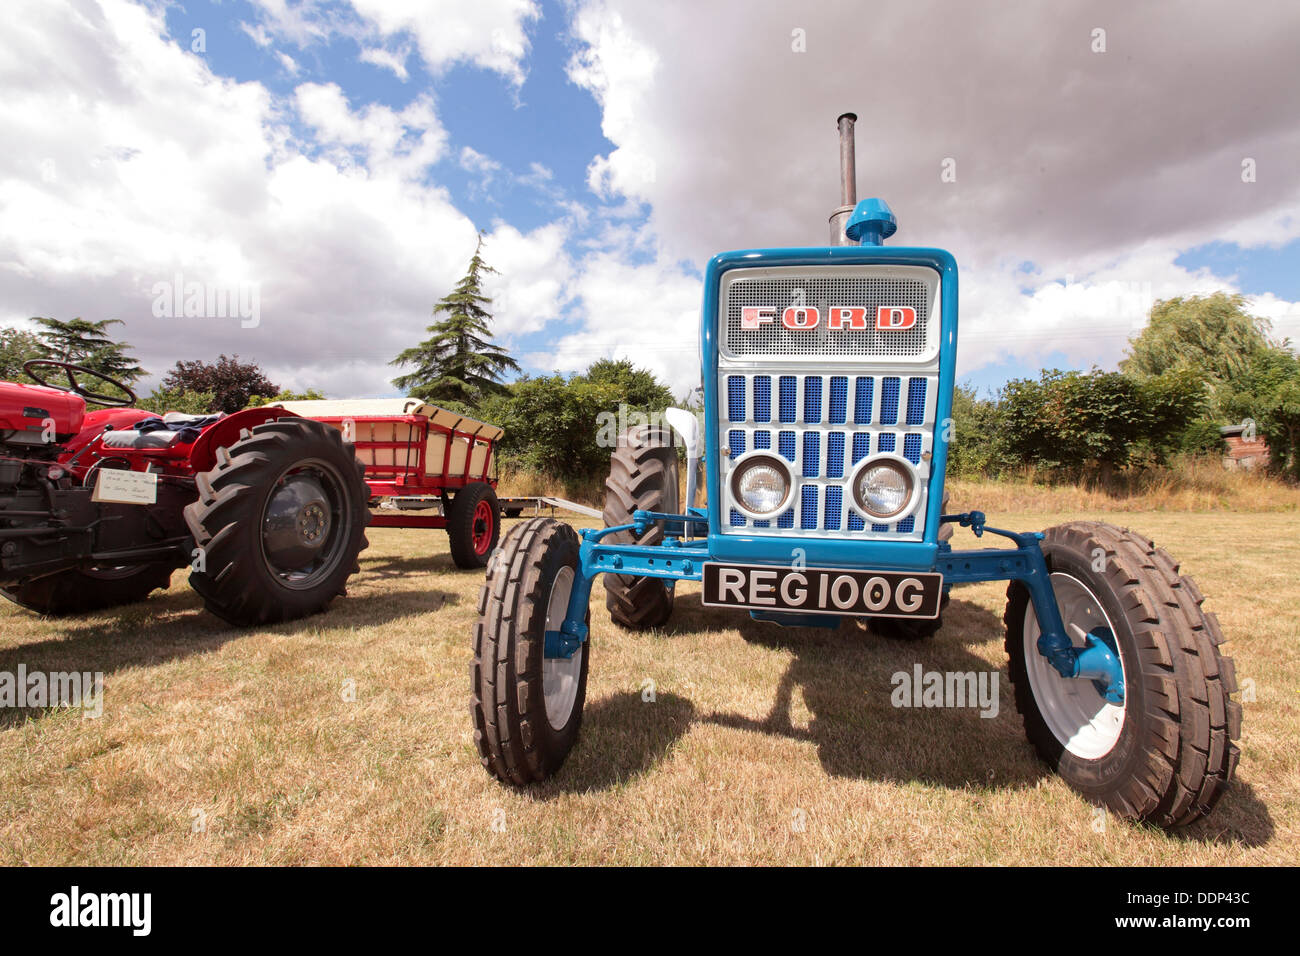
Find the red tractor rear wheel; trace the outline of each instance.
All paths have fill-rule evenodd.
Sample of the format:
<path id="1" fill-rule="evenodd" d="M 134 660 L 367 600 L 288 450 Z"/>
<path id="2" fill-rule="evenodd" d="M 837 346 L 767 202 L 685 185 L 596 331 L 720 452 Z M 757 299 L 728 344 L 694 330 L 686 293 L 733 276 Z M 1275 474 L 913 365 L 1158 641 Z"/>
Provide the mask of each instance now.
<path id="1" fill-rule="evenodd" d="M 367 545 L 363 532 L 370 519 L 363 466 L 337 429 L 313 420 L 287 416 L 257 426 L 219 454 L 217 466 L 196 478 L 200 498 L 185 508 L 185 518 L 203 555 L 204 569 L 192 572 L 189 583 L 203 597 L 207 609 L 229 623 L 242 626 L 291 620 L 323 611 L 358 569 L 357 556 Z"/>

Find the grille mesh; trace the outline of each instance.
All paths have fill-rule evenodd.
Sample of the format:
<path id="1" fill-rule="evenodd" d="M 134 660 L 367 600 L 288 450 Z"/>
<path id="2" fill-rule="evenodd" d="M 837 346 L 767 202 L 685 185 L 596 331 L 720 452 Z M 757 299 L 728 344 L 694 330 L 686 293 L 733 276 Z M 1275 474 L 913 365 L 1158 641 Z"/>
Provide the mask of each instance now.
<path id="1" fill-rule="evenodd" d="M 766 375 L 755 376 L 754 383 L 754 419 L 758 422 L 769 422 L 771 418 L 771 377 Z"/>
<path id="2" fill-rule="evenodd" d="M 855 412 L 854 421 L 858 424 L 870 424 L 872 417 L 872 406 L 874 386 L 874 378 L 864 376 L 856 377 L 855 388 Z"/>
<path id="3" fill-rule="evenodd" d="M 914 377 L 909 380 L 908 405 L 906 423 L 910 425 L 918 425 L 923 423 L 924 402 L 927 383 L 923 377 Z"/>
<path id="4" fill-rule="evenodd" d="M 834 432 L 827 437 L 826 478 L 844 478 L 844 459 L 845 435 L 841 432 Z"/>
<path id="5" fill-rule="evenodd" d="M 821 419 L 822 393 L 822 379 L 818 376 L 807 376 L 804 381 L 805 390 L 804 401 L 804 421 L 811 424 L 820 423 Z"/>
<path id="6" fill-rule="evenodd" d="M 937 380 L 933 373 L 902 379 L 897 376 L 793 375 L 727 375 L 723 377 L 728 391 L 727 416 L 722 424 L 727 447 L 733 459 L 751 449 L 773 449 L 774 443 L 771 415 L 772 379 L 776 377 L 781 428 L 776 430 L 775 449 L 791 465 L 798 487 L 790 509 L 770 522 L 750 521 L 728 504 L 728 527 L 760 529 L 771 535 L 785 532 L 818 534 L 856 532 L 879 536 L 919 535 L 914 518 L 890 524 L 872 523 L 860 513 L 846 484 L 854 466 L 872 453 L 896 452 L 918 466 L 933 444 L 933 393 Z M 854 409 L 853 423 L 835 421 L 846 417 L 850 401 Z M 880 407 L 872 406 L 872 397 L 880 396 Z"/>
<path id="7" fill-rule="evenodd" d="M 925 354 L 933 284 L 922 279 L 882 275 L 842 275 L 738 276 L 728 281 L 725 297 L 724 348 L 730 355 L 787 356 L 846 356 L 911 358 Z M 916 311 L 916 322 L 909 330 L 877 331 L 875 327 L 877 307 L 910 307 Z M 821 320 L 815 329 L 802 331 L 786 329 L 781 322 L 781 313 L 786 307 L 802 304 L 819 309 Z M 830 307 L 858 307 L 866 309 L 866 328 L 829 329 L 828 315 Z M 776 320 L 761 323 L 755 328 L 743 328 L 742 317 L 744 308 L 764 308 Z"/>
<path id="8" fill-rule="evenodd" d="M 830 380 L 830 404 L 828 421 L 833 424 L 845 424 L 847 420 L 848 379 L 844 376 L 833 376 Z"/>
<path id="9" fill-rule="evenodd" d="M 900 394 L 900 379 L 896 377 L 887 377 L 882 380 L 880 418 L 881 424 L 898 424 L 898 409 Z"/>

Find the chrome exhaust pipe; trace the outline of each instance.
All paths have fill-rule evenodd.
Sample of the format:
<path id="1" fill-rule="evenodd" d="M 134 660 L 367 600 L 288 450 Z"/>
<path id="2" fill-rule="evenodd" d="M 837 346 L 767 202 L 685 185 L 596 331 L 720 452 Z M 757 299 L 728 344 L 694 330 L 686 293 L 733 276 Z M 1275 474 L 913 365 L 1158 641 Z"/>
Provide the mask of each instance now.
<path id="1" fill-rule="evenodd" d="M 855 152 L 855 123 L 858 117 L 853 113 L 847 112 L 836 118 L 839 135 L 841 182 L 840 195 L 841 205 L 829 216 L 830 244 L 834 246 L 857 245 L 845 235 L 845 226 L 857 202 L 856 163 Z"/>

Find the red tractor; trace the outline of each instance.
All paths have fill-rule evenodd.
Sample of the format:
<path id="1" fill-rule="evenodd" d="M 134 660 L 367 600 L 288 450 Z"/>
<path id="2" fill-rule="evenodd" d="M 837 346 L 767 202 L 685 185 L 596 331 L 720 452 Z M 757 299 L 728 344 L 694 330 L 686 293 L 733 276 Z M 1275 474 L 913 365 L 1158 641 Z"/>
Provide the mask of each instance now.
<path id="1" fill-rule="evenodd" d="M 364 468 L 339 430 L 279 407 L 247 409 L 227 416 L 156 415 L 133 407 L 137 396 L 123 384 L 94 371 L 65 362 L 36 359 L 23 369 L 39 386 L 0 382 L 0 594 L 25 607 L 46 614 L 78 613 L 137 601 L 168 585 L 175 569 L 191 567 L 190 582 L 211 612 L 233 625 L 255 625 L 294 619 L 324 610 L 356 570 L 370 517 Z M 87 413 L 87 400 L 104 407 Z M 58 373 L 60 385 L 45 381 Z"/>

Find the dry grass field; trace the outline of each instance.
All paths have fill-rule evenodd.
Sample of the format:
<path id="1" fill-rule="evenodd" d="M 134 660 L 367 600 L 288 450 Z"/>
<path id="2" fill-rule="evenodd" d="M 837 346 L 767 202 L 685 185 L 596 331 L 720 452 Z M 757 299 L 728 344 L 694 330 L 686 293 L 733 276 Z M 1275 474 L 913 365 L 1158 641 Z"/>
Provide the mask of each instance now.
<path id="1" fill-rule="evenodd" d="M 179 572 L 170 591 L 133 607 L 72 620 L 45 620 L 5 603 L 0 609 L 0 669 L 103 671 L 104 714 L 95 720 L 68 710 L 0 712 L 0 864 L 1131 864 L 1144 866 L 1295 863 L 1300 857 L 1300 553 L 1300 512 L 1273 513 L 1152 511 L 1110 516 L 1150 535 L 1184 561 L 1222 620 L 1240 677 L 1249 685 L 1238 779 L 1211 818 L 1175 835 L 1111 820 L 1099 826 L 1091 808 L 1036 762 L 1014 710 L 1001 637 L 1002 585 L 982 585 L 956 590 L 945 628 L 931 643 L 912 645 L 874 638 L 853 623 L 836 630 L 787 630 L 699 606 L 697 586 L 681 589 L 676 617 L 663 633 L 632 634 L 611 625 L 601 599 L 592 606 L 593 655 L 583 736 L 559 776 L 524 793 L 503 787 L 483 772 L 470 739 L 467 673 L 479 575 L 453 569 L 442 533 L 376 530 L 349 593 L 327 615 L 262 631 L 237 632 L 205 613 Z M 928 670 L 999 672 L 999 713 L 987 720 L 972 709 L 894 709 L 890 676 L 919 662 Z M 991 524 L 1022 529 L 1106 513 L 1000 512 L 989 506 Z"/>

